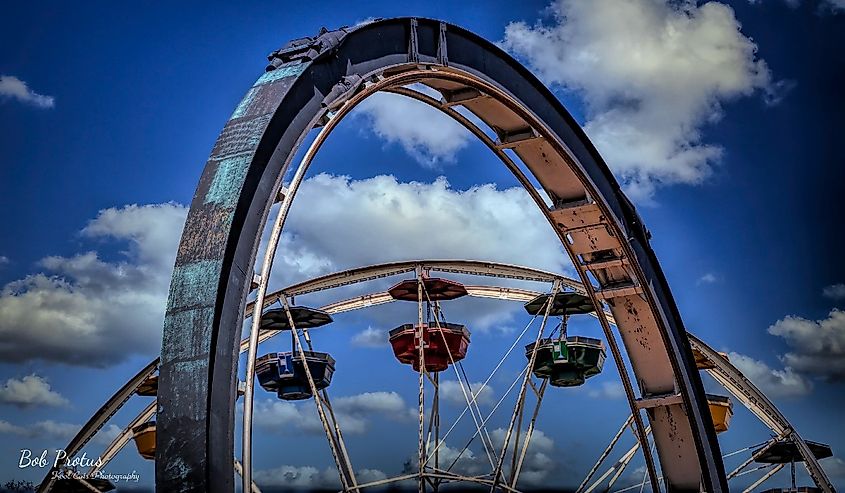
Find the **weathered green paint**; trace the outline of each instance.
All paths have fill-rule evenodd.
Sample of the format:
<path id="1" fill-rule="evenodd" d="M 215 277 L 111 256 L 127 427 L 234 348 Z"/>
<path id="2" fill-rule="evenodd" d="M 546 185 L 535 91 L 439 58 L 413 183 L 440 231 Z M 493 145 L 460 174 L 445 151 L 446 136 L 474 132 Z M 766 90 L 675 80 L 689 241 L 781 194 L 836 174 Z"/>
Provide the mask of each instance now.
<path id="1" fill-rule="evenodd" d="M 256 95 L 259 91 L 257 87 L 252 87 L 247 93 L 238 105 L 231 116 L 230 120 L 243 117 L 247 112 L 247 110 L 254 99 Z"/>
<path id="2" fill-rule="evenodd" d="M 258 79 L 254 85 L 255 86 L 271 83 L 286 77 L 294 77 L 299 75 L 307 68 L 309 64 L 296 62 L 295 63 L 281 66 L 275 70 L 266 72 L 260 77 Z"/>
<path id="3" fill-rule="evenodd" d="M 232 208 L 236 205 L 246 173 L 251 162 L 252 155 L 247 154 L 244 154 L 224 159 L 218 162 L 218 167 L 211 184 L 205 196 L 204 204 L 214 203 L 222 207 L 228 207 Z"/>

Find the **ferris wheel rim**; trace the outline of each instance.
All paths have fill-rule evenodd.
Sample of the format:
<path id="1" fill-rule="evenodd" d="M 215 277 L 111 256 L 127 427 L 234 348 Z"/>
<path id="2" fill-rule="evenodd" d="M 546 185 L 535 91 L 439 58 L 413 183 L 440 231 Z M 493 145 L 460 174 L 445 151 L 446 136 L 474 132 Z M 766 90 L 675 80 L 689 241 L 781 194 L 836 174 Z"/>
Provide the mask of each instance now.
<path id="1" fill-rule="evenodd" d="M 368 271 L 379 272 L 386 266 L 401 264 L 408 264 L 420 267 L 443 264 L 452 266 L 472 275 L 472 268 L 481 265 L 491 267 L 494 271 L 501 267 L 507 271 L 514 268 L 518 274 L 524 269 L 526 276 L 535 270 L 517 265 L 500 263 L 495 261 L 448 259 L 440 259 L 430 260 L 418 259 L 392 263 L 373 264 L 324 275 L 312 279 L 324 279 L 339 273 L 354 271 Z M 471 297 L 502 299 L 516 301 L 528 301 L 542 292 L 539 291 L 523 290 L 515 288 L 483 285 L 465 285 Z M 778 419 L 783 423 L 778 427 L 760 417 L 765 414 L 758 409 L 753 404 L 740 399 L 741 403 L 747 408 L 765 425 L 777 435 L 789 436 L 794 433 L 803 440 L 782 412 L 777 411 Z M 116 395 L 121 394 L 127 386 L 132 388 L 130 396 L 134 395 L 134 390 L 143 383 L 147 376 L 153 374 L 158 364 L 158 359 L 152 361 L 147 365 L 134 377 L 129 379 Z M 699 349 L 704 348 L 707 354 L 713 353 L 712 360 L 721 366 L 732 365 L 729 361 L 723 358 L 710 346 L 692 333 L 688 332 L 688 336 L 692 344 Z M 753 386 L 755 385 L 744 377 L 742 386 L 736 384 L 732 387 L 720 380 L 717 382 L 737 398 L 748 390 L 743 386 Z M 122 440 L 119 435 L 105 450 L 114 450 L 111 455 L 107 453 L 103 455 L 103 468 L 112 458 L 129 440 Z M 64 450 L 72 450 L 71 445 L 75 442 L 87 443 L 97 431 L 85 433 L 85 426 Z M 816 464 L 821 472 L 820 478 L 812 477 L 820 487 L 824 483 L 830 484 L 824 469 L 818 466 L 818 462 L 812 454 L 808 464 Z M 344 301 L 354 302 L 368 296 L 364 295 L 330 303 L 320 308 L 334 314 L 333 306 L 342 305 Z M 140 419 L 145 421 L 146 408 L 125 428 L 124 432 Z M 552 274 L 554 277 L 570 281 L 577 285 L 578 282 L 561 274 Z M 504 279 L 511 278 L 507 275 L 498 276 L 494 274 L 480 273 L 474 275 L 496 277 Z M 261 342 L 268 340 L 279 333 L 270 331 Z M 271 294 L 279 294 L 289 291 L 291 287 L 285 287 Z M 40 486 L 39 492 L 47 485 L 49 473 Z M 247 306 L 245 313 L 249 314 L 253 304 Z M 303 286 L 308 280 L 290 286 Z M 359 490 L 370 485 L 360 484 Z M 361 305 L 351 309 L 355 310 L 365 307 Z M 770 407 L 777 408 L 769 400 Z M 114 447 L 117 441 L 121 443 L 118 447 Z M 765 395 L 757 389 L 755 393 Z M 346 303 L 346 305 L 354 305 L 354 303 Z M 417 475 L 409 475 L 409 479 Z M 358 281 L 366 282 L 372 279 Z M 102 424 L 108 424 L 107 420 Z M 733 367 L 740 374 L 739 370 Z"/>

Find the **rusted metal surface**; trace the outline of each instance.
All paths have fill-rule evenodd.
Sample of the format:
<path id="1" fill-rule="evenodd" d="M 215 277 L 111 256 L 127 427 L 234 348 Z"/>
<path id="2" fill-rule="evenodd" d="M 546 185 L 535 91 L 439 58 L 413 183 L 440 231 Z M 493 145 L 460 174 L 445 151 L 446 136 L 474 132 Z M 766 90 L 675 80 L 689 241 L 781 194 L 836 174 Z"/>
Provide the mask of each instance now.
<path id="1" fill-rule="evenodd" d="M 549 90 L 521 65 L 492 44 L 461 28 L 426 19 L 389 19 L 347 30 L 322 32 L 315 38 L 294 42 L 270 56 L 270 68 L 247 93 L 222 132 L 203 173 L 189 214 L 176 263 L 165 320 L 159 400 L 156 480 L 159 491 L 231 491 L 236 358 L 243 311 L 261 228 L 280 188 L 279 181 L 305 133 L 367 83 L 392 74 L 411 73 L 497 129 L 498 141 L 513 148 L 561 212 L 575 202 L 597 208 L 596 223 L 579 226 L 552 223 L 571 257 L 584 263 L 578 273 L 590 270 L 599 281 L 601 290 L 586 289 L 595 302 L 601 298 L 623 308 L 626 302 L 617 287 L 631 285 L 631 294 L 643 300 L 630 324 L 642 321 L 653 328 L 643 346 L 632 347 L 635 336 L 624 322 L 618 327 L 628 350 L 649 353 L 655 357 L 635 359 L 648 362 L 634 367 L 641 393 L 653 393 L 672 380 L 684 402 L 650 417 L 670 491 L 698 491 L 699 483 L 710 492 L 727 490 L 718 444 L 709 422 L 707 403 L 678 311 L 653 251 L 648 244 L 649 233 L 583 131 Z M 481 87 L 485 96 L 459 99 L 456 95 Z M 616 258 L 603 255 L 613 249 Z"/>

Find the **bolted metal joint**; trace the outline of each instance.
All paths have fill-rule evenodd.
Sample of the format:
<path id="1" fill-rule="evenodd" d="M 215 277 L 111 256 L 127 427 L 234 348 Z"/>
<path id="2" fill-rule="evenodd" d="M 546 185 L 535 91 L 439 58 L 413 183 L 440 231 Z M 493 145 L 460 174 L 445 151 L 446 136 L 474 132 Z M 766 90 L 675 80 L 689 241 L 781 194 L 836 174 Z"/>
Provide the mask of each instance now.
<path id="1" fill-rule="evenodd" d="M 311 61 L 334 51 L 348 32 L 346 27 L 330 31 L 323 26 L 317 36 L 300 38 L 290 41 L 281 48 L 271 53 L 267 58 L 270 63 L 266 66 L 266 71 L 272 71 L 284 64 L 298 60 L 303 61 Z"/>

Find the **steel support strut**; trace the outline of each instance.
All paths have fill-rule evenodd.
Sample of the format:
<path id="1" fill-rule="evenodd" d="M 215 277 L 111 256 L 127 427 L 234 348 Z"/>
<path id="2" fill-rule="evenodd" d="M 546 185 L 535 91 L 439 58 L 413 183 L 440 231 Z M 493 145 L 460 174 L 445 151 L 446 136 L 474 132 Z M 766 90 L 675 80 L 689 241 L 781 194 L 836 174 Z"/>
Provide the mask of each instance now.
<path id="1" fill-rule="evenodd" d="M 528 365 L 528 369 L 525 373 L 516 402 L 504 440 L 504 444 L 493 474 L 493 481 L 490 492 L 494 493 L 498 485 L 502 475 L 502 469 L 510 440 L 518 415 L 524 402 L 527 387 L 531 377 L 537 355 L 539 343 L 541 339 L 550 313 L 554 298 L 560 289 L 560 282 L 556 280 L 553 284 L 550 296 L 546 301 L 544 316 L 541 323 L 536 336 Z"/>
<path id="2" fill-rule="evenodd" d="M 294 348 L 302 362 L 316 408 L 327 438 L 333 458 L 337 467 L 343 491 L 349 491 L 355 484 L 354 474 L 351 470 L 347 471 L 346 466 L 350 461 L 341 457 L 332 427 L 328 422 L 323 403 L 313 378 L 300 337 L 298 330 L 295 325 L 286 296 L 282 297 L 282 303 L 291 329 L 290 329 L 295 338 Z"/>

